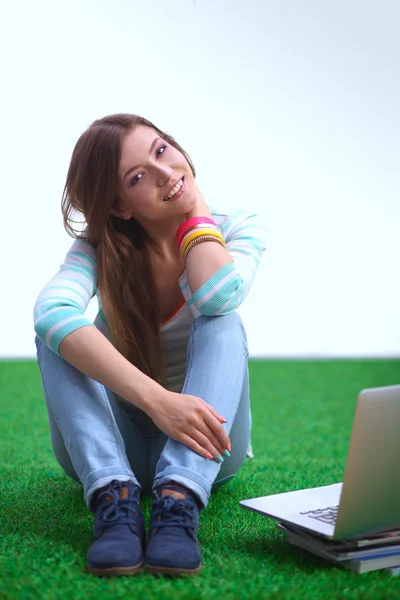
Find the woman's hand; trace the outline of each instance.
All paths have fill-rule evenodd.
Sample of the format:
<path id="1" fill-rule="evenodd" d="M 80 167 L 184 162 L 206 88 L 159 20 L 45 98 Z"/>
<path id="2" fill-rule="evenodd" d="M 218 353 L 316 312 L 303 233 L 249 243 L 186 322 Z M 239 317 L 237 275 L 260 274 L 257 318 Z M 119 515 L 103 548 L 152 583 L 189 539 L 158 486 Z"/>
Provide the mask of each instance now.
<path id="1" fill-rule="evenodd" d="M 148 414 L 158 428 L 171 438 L 185 445 L 192 450 L 205 458 L 217 459 L 218 454 L 222 456 L 225 450 L 231 451 L 230 440 L 222 425 L 226 420 L 212 407 L 198 397 L 190 395 L 166 391 L 161 401 L 152 406 L 156 407 Z"/>

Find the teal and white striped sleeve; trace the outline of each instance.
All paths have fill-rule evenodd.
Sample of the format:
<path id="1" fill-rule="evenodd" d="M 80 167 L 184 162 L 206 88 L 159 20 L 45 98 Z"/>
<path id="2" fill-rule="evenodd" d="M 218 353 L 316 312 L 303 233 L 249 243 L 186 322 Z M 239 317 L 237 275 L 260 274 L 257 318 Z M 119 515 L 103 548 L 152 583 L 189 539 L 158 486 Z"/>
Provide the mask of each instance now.
<path id="1" fill-rule="evenodd" d="M 218 223 L 218 216 L 216 220 L 226 240 L 226 249 L 231 256 L 234 262 L 226 265 L 220 269 L 193 294 L 187 304 L 193 304 L 201 314 L 208 316 L 226 315 L 237 309 L 245 299 L 250 289 L 256 273 L 261 257 L 266 245 L 266 231 L 258 216 L 245 211 L 238 211 L 223 223 Z"/>
<path id="2" fill-rule="evenodd" d="M 83 326 L 94 324 L 83 315 L 91 299 L 97 292 L 97 269 L 96 254 L 94 248 L 84 241 L 80 240 L 75 240 L 58 272 L 42 290 L 34 306 L 34 327 L 37 335 L 50 349 L 59 355 L 59 346 L 62 340 L 71 332 Z"/>

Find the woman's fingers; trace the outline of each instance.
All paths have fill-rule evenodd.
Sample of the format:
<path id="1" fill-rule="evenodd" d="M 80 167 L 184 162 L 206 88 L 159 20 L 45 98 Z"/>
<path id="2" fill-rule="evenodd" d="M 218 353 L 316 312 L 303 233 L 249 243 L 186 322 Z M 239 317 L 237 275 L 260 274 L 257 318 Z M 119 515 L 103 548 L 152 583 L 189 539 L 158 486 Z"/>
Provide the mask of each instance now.
<path id="1" fill-rule="evenodd" d="M 201 442 L 198 436 L 200 435 L 202 439 L 206 439 L 209 445 L 203 446 L 208 448 L 215 458 L 219 455 L 224 455 L 224 451 L 227 449 L 226 446 L 223 446 L 220 441 L 215 434 L 204 421 L 199 426 L 197 432 L 193 436 L 200 444 Z"/>
<path id="2" fill-rule="evenodd" d="M 198 397 L 190 395 L 168 392 L 162 407 L 151 417 L 155 423 L 165 434 L 182 443 L 203 457 L 218 460 L 218 456 L 226 454 L 226 450 L 231 451 L 229 438 L 224 429 L 223 424 L 227 422 L 214 408 Z"/>
<path id="3" fill-rule="evenodd" d="M 217 419 L 218 423 L 211 419 L 212 420 L 206 418 L 205 422 L 209 428 L 217 438 L 218 442 L 213 444 L 217 447 L 222 447 L 222 452 L 225 450 L 231 451 L 231 446 L 229 438 L 221 424 L 227 423 L 227 420 L 215 410 L 216 409 L 204 401 L 202 401 L 210 414 Z"/>
<path id="4" fill-rule="evenodd" d="M 231 450 L 230 440 L 222 425 L 213 415 L 209 413 L 205 413 L 205 423 L 211 431 L 216 437 L 219 443 L 219 446 L 229 451 Z"/>
<path id="5" fill-rule="evenodd" d="M 223 457 L 224 453 L 224 449 L 221 449 L 218 441 L 216 437 L 208 427 L 204 427 L 205 432 L 200 430 L 193 432 L 193 437 L 195 441 L 211 453 L 213 459 L 218 460 L 218 456 Z"/>
<path id="6" fill-rule="evenodd" d="M 219 462 L 223 462 L 217 458 L 219 457 L 223 458 L 223 451 L 221 451 L 212 444 L 207 436 L 203 434 L 199 431 L 194 431 L 191 438 L 191 434 L 182 434 L 180 441 L 192 450 L 199 454 L 205 458 Z"/>
<path id="7" fill-rule="evenodd" d="M 182 434 L 180 441 L 190 449 L 198 454 L 203 457 L 208 459 L 213 460 L 213 455 L 205 448 L 187 434 Z"/>
<path id="8" fill-rule="evenodd" d="M 220 423 L 227 423 L 227 420 L 221 415 L 211 406 L 205 402 L 203 401 L 209 411 L 217 418 Z"/>

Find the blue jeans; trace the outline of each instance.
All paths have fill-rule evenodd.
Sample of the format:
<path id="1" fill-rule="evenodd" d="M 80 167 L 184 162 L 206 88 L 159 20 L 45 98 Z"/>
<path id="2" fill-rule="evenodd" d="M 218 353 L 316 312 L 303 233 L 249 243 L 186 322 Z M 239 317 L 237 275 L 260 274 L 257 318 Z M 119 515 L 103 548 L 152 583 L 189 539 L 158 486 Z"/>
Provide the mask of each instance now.
<path id="1" fill-rule="evenodd" d="M 204 458 L 160 431 L 143 411 L 119 397 L 100 383 L 84 375 L 52 351 L 36 337 L 38 363 L 40 368 L 48 413 L 52 446 L 58 462 L 67 474 L 83 485 L 85 501 L 89 509 L 92 493 L 115 479 L 135 482 L 147 493 L 154 487 L 172 480 L 190 489 L 203 506 L 207 505 L 211 491 L 233 478 L 245 460 L 251 429 L 248 369 L 248 351 L 245 331 L 241 320 L 237 313 L 218 317 L 199 317 L 192 323 L 188 345 L 186 373 L 182 393 L 198 396 L 214 407 L 228 422 L 224 427 L 230 436 L 232 448 L 231 456 L 222 464 Z"/>

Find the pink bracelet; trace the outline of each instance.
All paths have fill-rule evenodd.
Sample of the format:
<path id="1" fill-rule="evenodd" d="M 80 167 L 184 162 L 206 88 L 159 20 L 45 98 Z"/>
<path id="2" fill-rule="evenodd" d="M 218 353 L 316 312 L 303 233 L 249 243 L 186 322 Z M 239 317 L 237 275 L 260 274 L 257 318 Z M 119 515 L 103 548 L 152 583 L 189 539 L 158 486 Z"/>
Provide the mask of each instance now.
<path id="1" fill-rule="evenodd" d="M 176 236 L 179 246 L 181 245 L 182 239 L 185 234 L 190 229 L 197 225 L 207 223 L 217 226 L 214 220 L 210 218 L 206 217 L 192 217 L 181 224 L 176 232 Z"/>

